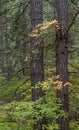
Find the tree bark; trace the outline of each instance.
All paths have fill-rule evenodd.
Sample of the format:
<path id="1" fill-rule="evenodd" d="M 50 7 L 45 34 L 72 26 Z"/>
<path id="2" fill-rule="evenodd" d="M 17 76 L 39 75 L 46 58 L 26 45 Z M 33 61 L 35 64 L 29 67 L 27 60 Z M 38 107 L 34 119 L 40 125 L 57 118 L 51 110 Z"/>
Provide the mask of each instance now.
<path id="1" fill-rule="evenodd" d="M 63 110 L 64 110 L 65 113 L 68 113 L 69 110 L 68 105 L 69 107 L 68 91 L 68 86 L 66 84 L 68 81 L 68 37 L 69 37 L 67 32 L 66 34 L 66 30 L 68 26 L 68 1 L 66 0 L 55 0 L 56 8 L 56 18 L 58 22 L 58 26 L 59 26 L 56 30 L 56 72 L 59 77 L 58 81 L 59 80 L 61 82 L 62 82 L 61 88 L 57 88 L 57 98 L 60 98 L 61 102 L 61 104 L 62 104 L 60 109 Z M 59 117 L 58 122 L 58 123 L 60 126 L 59 130 L 68 130 L 68 117 L 61 116 L 63 117 Z"/>
<path id="2" fill-rule="evenodd" d="M 44 92 L 43 94 L 42 88 L 35 88 L 35 85 L 44 80 L 44 72 L 43 61 L 44 49 L 44 45 L 42 35 L 41 37 L 39 32 L 40 30 L 41 25 L 42 27 L 43 21 L 43 13 L 42 4 L 42 0 L 30 0 L 30 8 L 31 24 L 31 34 L 30 34 L 31 36 L 30 40 L 31 42 L 30 47 L 31 45 L 31 50 L 30 54 L 31 52 L 30 59 L 30 70 L 31 78 L 32 94 L 32 100 L 35 101 L 39 99 L 39 98 L 43 96 Z M 35 124 L 34 130 L 42 130 L 42 119 L 36 123 L 38 124 L 36 126 Z"/>
<path id="3" fill-rule="evenodd" d="M 44 47 L 43 40 L 42 36 L 39 35 L 38 32 L 36 32 L 38 33 L 34 32 L 39 30 L 41 28 L 37 26 L 42 25 L 43 21 L 43 17 L 42 4 L 42 0 L 31 0 L 30 3 L 31 7 L 30 5 L 31 17 L 31 49 L 30 64 L 31 80 L 31 86 L 34 86 L 39 82 L 43 81 L 44 77 L 44 74 L 43 61 Z M 34 102 L 36 100 L 40 98 L 38 97 L 41 97 L 43 93 L 41 89 L 42 88 L 34 89 L 36 88 L 32 89 L 32 98 Z"/>
<path id="4" fill-rule="evenodd" d="M 28 17 L 26 16 L 28 16 L 28 12 L 26 7 L 27 3 L 27 0 L 23 0 L 21 4 L 23 4 L 22 9 L 23 12 L 22 17 L 24 21 L 24 24 L 23 22 L 22 29 L 22 33 L 23 31 L 22 38 L 23 38 L 22 41 L 23 42 L 21 46 L 20 44 L 21 48 L 21 53 L 22 51 L 21 57 L 21 61 L 20 61 L 22 69 L 23 75 L 24 77 L 26 75 L 27 71 L 26 72 L 27 68 L 27 65 L 25 60 L 27 55 L 28 55 L 29 51 L 28 53 L 28 46 L 29 46 L 27 42 L 27 41 L 31 41 L 29 40 L 28 31 L 28 27 L 27 22 L 25 22 L 26 21 Z"/>

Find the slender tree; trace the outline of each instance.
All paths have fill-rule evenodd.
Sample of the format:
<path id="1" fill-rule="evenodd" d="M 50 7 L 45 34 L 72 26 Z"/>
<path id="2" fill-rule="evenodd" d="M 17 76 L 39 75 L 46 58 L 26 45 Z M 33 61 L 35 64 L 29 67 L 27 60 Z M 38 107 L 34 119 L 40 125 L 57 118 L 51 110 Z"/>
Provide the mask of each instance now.
<path id="1" fill-rule="evenodd" d="M 2 49 L 3 48 L 2 41 L 2 24 L 0 22 L 0 48 Z M 0 50 L 0 67 L 2 73 L 3 60 L 2 56 L 2 52 Z M 1 0 L 0 1 L 0 14 L 1 14 L 2 8 L 2 4 Z M 0 21 L 1 19 L 1 15 L 0 16 Z"/>
<path id="2" fill-rule="evenodd" d="M 22 33 L 23 31 L 22 36 L 20 43 L 21 42 L 20 46 L 20 50 L 21 54 L 20 61 L 21 66 L 23 75 L 27 74 L 25 73 L 27 68 L 26 65 L 25 59 L 28 51 L 27 50 L 27 45 L 28 47 L 27 43 L 26 45 L 28 37 L 27 36 L 27 23 L 26 25 L 25 21 L 27 18 L 27 14 L 28 14 L 26 9 L 28 8 L 26 8 L 27 2 L 28 1 L 24 0 L 21 2 L 21 6 L 22 4 L 23 6 L 19 8 L 22 8 L 22 16 L 21 16 L 24 21 L 22 24 L 23 24 L 21 30 L 22 28 Z"/>
<path id="3" fill-rule="evenodd" d="M 66 31 L 68 27 L 68 0 L 55 0 L 56 10 L 55 15 L 58 22 L 58 25 L 56 31 L 56 71 L 58 78 L 58 79 L 61 84 L 61 86 L 57 87 L 57 97 L 61 99 L 61 104 L 62 104 L 60 109 L 63 110 L 64 110 L 65 113 L 68 113 L 69 100 L 68 97 L 68 84 L 67 86 L 68 78 L 68 39 L 69 35 L 68 37 L 68 32 Z M 58 130 L 68 130 L 68 117 L 67 117 L 61 116 L 63 117 L 59 117 L 58 122 L 59 126 L 60 124 L 60 129 Z"/>

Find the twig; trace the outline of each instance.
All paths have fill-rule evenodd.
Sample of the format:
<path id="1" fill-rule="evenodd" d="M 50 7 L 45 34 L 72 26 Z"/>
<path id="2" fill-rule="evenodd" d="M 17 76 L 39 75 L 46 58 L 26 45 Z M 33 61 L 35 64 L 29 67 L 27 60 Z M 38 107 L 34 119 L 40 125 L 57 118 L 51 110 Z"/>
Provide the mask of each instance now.
<path id="1" fill-rule="evenodd" d="M 68 27 L 65 34 L 66 35 L 74 23 L 74 22 L 76 18 L 79 13 L 79 10 L 78 10 L 75 15 L 72 21 Z"/>
<path id="2" fill-rule="evenodd" d="M 26 5 L 22 12 L 21 13 L 16 19 L 15 22 L 17 22 L 23 14 L 28 6 L 29 6 L 30 2 L 30 0 Z"/>
<path id="3" fill-rule="evenodd" d="M 16 89 L 13 96 L 15 96 L 19 88 L 23 85 L 28 81 L 31 79 L 29 78 L 25 80 L 16 88 Z"/>
<path id="4" fill-rule="evenodd" d="M 71 64 L 73 63 L 70 63 L 68 64 L 79 72 L 79 68 L 73 65 Z"/>

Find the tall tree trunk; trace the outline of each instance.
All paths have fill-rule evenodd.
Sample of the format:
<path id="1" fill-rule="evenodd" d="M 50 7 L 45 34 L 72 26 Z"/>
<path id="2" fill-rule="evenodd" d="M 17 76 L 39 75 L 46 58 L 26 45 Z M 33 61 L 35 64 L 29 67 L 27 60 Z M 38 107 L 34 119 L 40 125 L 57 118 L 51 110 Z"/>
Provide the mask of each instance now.
<path id="1" fill-rule="evenodd" d="M 5 49 L 5 57 L 6 71 L 6 77 L 7 81 L 9 81 L 11 77 L 10 78 L 11 74 L 11 69 L 12 71 L 11 67 L 10 56 L 9 44 L 8 33 L 8 26 L 6 25 L 4 25 L 5 29 L 4 39 Z M 4 19 L 7 20 L 7 11 L 5 15 L 4 14 Z M 6 10 L 7 4 L 6 2 L 4 5 L 5 10 Z"/>
<path id="2" fill-rule="evenodd" d="M 67 84 L 68 80 L 68 33 L 66 33 L 66 32 L 68 25 L 68 0 L 55 0 L 56 8 L 56 18 L 58 22 L 58 26 L 59 26 L 56 30 L 56 70 L 57 74 L 59 77 L 59 82 L 61 82 L 61 86 L 57 87 L 57 97 L 61 99 L 61 102 L 62 104 L 60 109 L 63 110 L 64 110 L 65 113 L 68 113 L 68 108 L 69 104 L 68 101 L 69 103 L 68 99 L 69 101 L 68 96 L 68 88 Z M 68 130 L 68 117 L 66 117 L 62 116 L 64 117 L 59 117 L 58 122 L 59 126 L 60 124 L 60 129 L 58 130 Z"/>
<path id="3" fill-rule="evenodd" d="M 22 26 L 22 32 L 23 32 L 22 36 L 23 40 L 22 38 L 22 44 L 20 45 L 21 47 L 21 54 L 22 52 L 21 57 L 20 63 L 21 63 L 22 70 L 24 77 L 26 75 L 26 71 L 27 67 L 26 66 L 25 59 L 27 55 L 28 51 L 27 52 L 27 47 L 28 45 L 26 43 L 28 39 L 26 38 L 28 38 L 27 31 L 28 31 L 27 28 L 27 23 L 26 25 L 25 21 L 27 17 L 28 12 L 27 11 L 25 8 L 27 4 L 27 0 L 23 0 L 21 4 L 24 6 L 22 6 L 22 10 L 23 12 L 22 17 L 24 21 L 23 25 Z"/>
<path id="4" fill-rule="evenodd" d="M 42 0 L 30 0 L 30 6 L 31 22 L 31 49 L 30 64 L 31 80 L 31 86 L 33 86 L 33 87 L 39 82 L 43 81 L 44 77 L 43 59 L 44 50 L 43 39 L 41 35 L 40 37 L 39 31 L 40 27 L 43 23 L 43 13 L 42 4 Z M 32 100 L 35 101 L 41 97 L 43 96 L 43 92 L 41 88 L 33 88 L 32 91 Z M 38 121 L 37 125 L 36 125 L 34 130 L 36 129 L 37 130 L 42 130 L 42 120 L 41 120 L 39 121 Z"/>
<path id="5" fill-rule="evenodd" d="M 2 41 L 3 41 L 2 30 L 3 30 L 2 25 L 0 21 L 0 47 L 2 49 L 3 48 Z M 2 56 L 3 56 L 3 54 L 2 51 L 0 51 L 0 72 L 2 72 L 3 60 Z M 2 11 L 2 1 L 0 0 L 0 14 L 1 14 Z M 0 17 L 0 20 L 1 20 L 1 17 Z M 0 15 L 1 16 L 1 15 Z"/>
<path id="6" fill-rule="evenodd" d="M 31 78 L 31 85 L 34 86 L 39 82 L 43 81 L 44 77 L 44 74 L 43 61 L 44 48 L 42 36 L 41 36 L 37 33 L 35 32 L 38 31 L 40 27 L 38 26 L 41 25 L 42 25 L 43 21 L 43 16 L 42 12 L 43 14 L 42 7 L 42 0 L 31 0 L 30 3 L 31 7 L 30 5 L 31 13 L 31 60 L 30 64 Z M 35 87 L 32 91 L 32 98 L 34 102 L 36 100 L 40 98 L 38 97 L 41 97 L 43 93 L 41 89 L 35 89 Z"/>

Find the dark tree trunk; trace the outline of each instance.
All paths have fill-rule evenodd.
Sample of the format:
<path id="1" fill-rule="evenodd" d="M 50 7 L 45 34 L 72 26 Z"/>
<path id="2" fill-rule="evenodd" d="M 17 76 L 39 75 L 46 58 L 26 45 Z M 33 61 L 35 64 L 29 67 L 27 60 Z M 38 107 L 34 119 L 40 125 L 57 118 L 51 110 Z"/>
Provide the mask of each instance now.
<path id="1" fill-rule="evenodd" d="M 27 22 L 24 22 L 22 28 L 23 35 L 22 33 L 23 37 L 23 41 L 22 39 L 23 44 L 21 46 L 22 57 L 21 58 L 21 64 L 23 75 L 24 77 L 26 75 L 27 65 L 25 61 L 26 57 L 27 56 L 29 52 L 28 51 L 28 45 L 27 41 L 29 41 L 29 40 L 28 36 L 29 38 L 28 33 L 28 29 Z M 24 21 L 26 21 L 28 14 L 26 6 L 27 4 L 27 0 L 23 0 L 21 4 L 23 4 L 22 9 L 23 12 L 22 17 Z M 26 9 L 25 10 L 25 8 L 26 8 Z"/>
<path id="2" fill-rule="evenodd" d="M 63 82 L 62 83 L 62 84 L 61 88 L 57 88 L 57 97 L 61 99 L 62 107 L 61 105 L 61 110 L 65 110 L 63 111 L 68 113 L 68 104 L 69 106 L 68 99 L 68 86 L 63 84 L 66 84 L 68 81 L 68 48 L 66 47 L 66 43 L 64 37 L 63 39 L 58 41 L 57 43 L 56 50 L 56 61 L 57 75 L 59 75 L 59 81 Z M 61 116 L 58 120 L 58 124 L 59 123 L 61 127 L 60 126 L 60 130 L 68 130 L 68 118 L 62 117 Z"/>
<path id="3" fill-rule="evenodd" d="M 30 60 L 30 64 L 31 80 L 31 86 L 35 87 L 35 86 L 38 82 L 42 82 L 44 79 L 44 74 L 43 61 L 44 49 L 43 40 L 42 36 L 40 36 L 39 32 L 41 25 L 42 27 L 43 21 L 43 13 L 42 4 L 42 0 L 30 0 L 30 4 L 31 20 L 31 35 L 30 33 L 31 37 L 31 51 Z M 43 96 L 43 92 L 41 88 L 32 88 L 32 100 L 35 101 L 41 97 Z M 42 130 L 42 120 L 41 120 L 37 122 L 37 126 L 36 124 L 34 130 Z"/>
<path id="4" fill-rule="evenodd" d="M 31 12 L 31 50 L 30 63 L 31 79 L 31 85 L 34 86 L 39 82 L 43 81 L 44 77 L 44 74 L 43 61 L 44 48 L 42 36 L 39 35 L 38 32 L 35 31 L 39 31 L 40 27 L 41 24 L 42 26 L 43 20 L 43 16 L 42 12 L 43 14 L 42 7 L 42 0 L 31 0 L 30 2 L 31 8 L 30 6 Z M 34 102 L 36 100 L 39 99 L 39 97 L 41 97 L 43 93 L 41 89 L 33 89 L 32 92 L 32 98 Z"/>
<path id="5" fill-rule="evenodd" d="M 68 25 L 68 1 L 66 0 L 56 0 L 55 5 L 56 3 L 56 16 L 59 26 L 58 30 L 57 28 L 56 31 L 56 71 L 58 76 L 59 74 L 59 81 L 63 82 L 62 83 L 61 88 L 57 88 L 57 97 L 61 99 L 61 102 L 62 104 L 60 109 L 63 110 L 64 110 L 65 113 L 68 113 L 68 108 L 69 104 L 68 101 L 69 103 L 68 98 L 68 86 L 66 84 L 68 81 L 68 37 L 69 37 L 67 32 L 66 34 L 66 30 Z M 59 126 L 60 124 L 60 129 L 58 130 L 68 130 L 68 117 L 59 117 L 58 122 Z"/>

